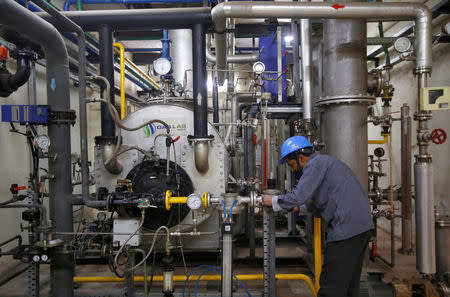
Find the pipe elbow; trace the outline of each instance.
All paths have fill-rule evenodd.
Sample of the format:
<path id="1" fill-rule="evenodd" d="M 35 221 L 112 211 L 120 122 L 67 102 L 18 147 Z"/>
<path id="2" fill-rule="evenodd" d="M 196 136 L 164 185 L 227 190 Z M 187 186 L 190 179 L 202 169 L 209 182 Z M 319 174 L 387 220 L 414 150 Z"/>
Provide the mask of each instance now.
<path id="1" fill-rule="evenodd" d="M 17 67 L 16 72 L 14 75 L 10 76 L 8 80 L 9 88 L 13 90 L 14 91 L 16 90 L 27 82 L 29 78 L 31 71 L 31 59 L 23 57 L 19 57 L 17 60 Z"/>
<path id="2" fill-rule="evenodd" d="M 117 156 L 115 155 L 116 149 L 116 145 L 114 144 L 105 144 L 102 149 L 102 158 L 105 169 L 111 174 L 116 175 L 121 173 L 123 169 L 123 167 L 122 163 L 118 160 L 117 161 Z"/>
<path id="3" fill-rule="evenodd" d="M 214 24 L 215 32 L 223 34 L 225 31 L 226 27 L 225 23 L 226 23 L 225 7 L 225 3 L 221 3 L 217 5 L 211 10 L 212 21 L 213 19 Z"/>
<path id="4" fill-rule="evenodd" d="M 198 172 L 202 173 L 202 174 L 206 173 L 209 169 L 209 146 L 208 141 L 197 141 L 194 145 L 194 154 L 195 166 Z"/>

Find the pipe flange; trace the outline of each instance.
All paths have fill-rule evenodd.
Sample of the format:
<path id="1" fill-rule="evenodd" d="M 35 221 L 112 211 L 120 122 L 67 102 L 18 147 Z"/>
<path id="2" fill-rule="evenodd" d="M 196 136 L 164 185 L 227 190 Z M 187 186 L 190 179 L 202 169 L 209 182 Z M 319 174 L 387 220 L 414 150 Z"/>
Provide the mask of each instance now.
<path id="1" fill-rule="evenodd" d="M 192 135 L 188 135 L 187 137 L 189 144 L 200 142 L 212 142 L 214 141 L 214 137 L 213 135 L 209 135 L 205 137 L 196 137 Z"/>
<path id="2" fill-rule="evenodd" d="M 316 103 L 316 106 L 319 106 L 335 104 L 349 103 L 362 104 L 372 105 L 375 104 L 376 100 L 377 99 L 373 96 L 365 95 L 346 95 L 342 96 L 329 96 L 324 98 L 320 98 Z"/>
<path id="3" fill-rule="evenodd" d="M 107 145 L 116 145 L 118 140 L 117 136 L 96 136 L 95 139 L 95 144 L 98 145 L 102 146 Z M 122 140 L 121 141 L 122 143 Z"/>
<path id="4" fill-rule="evenodd" d="M 418 67 L 414 69 L 414 74 L 416 74 L 431 73 L 432 71 L 432 67 L 430 66 L 425 66 L 423 67 Z"/>
<path id="5" fill-rule="evenodd" d="M 416 161 L 420 163 L 430 163 L 432 162 L 432 158 L 431 155 L 427 154 L 421 154 L 423 155 L 418 154 L 416 156 L 415 154 Z"/>
<path id="6" fill-rule="evenodd" d="M 432 113 L 426 112 L 417 112 L 415 113 L 414 114 L 414 120 L 417 121 L 424 121 L 431 120 L 432 118 Z"/>
<path id="7" fill-rule="evenodd" d="M 25 58 L 35 61 L 38 59 L 38 55 L 34 52 L 29 50 L 22 49 L 24 50 L 16 50 L 12 52 L 11 52 L 10 56 L 15 59 L 21 58 Z"/>

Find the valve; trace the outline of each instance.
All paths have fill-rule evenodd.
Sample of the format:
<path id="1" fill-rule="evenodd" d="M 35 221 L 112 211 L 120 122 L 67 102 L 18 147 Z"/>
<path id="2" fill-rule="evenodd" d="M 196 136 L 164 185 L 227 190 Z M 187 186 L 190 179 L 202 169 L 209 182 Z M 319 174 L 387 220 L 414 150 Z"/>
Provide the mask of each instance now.
<path id="1" fill-rule="evenodd" d="M 430 137 L 431 141 L 436 144 L 442 144 L 446 141 L 447 137 L 447 135 L 445 131 L 443 129 L 439 128 L 432 131 Z"/>

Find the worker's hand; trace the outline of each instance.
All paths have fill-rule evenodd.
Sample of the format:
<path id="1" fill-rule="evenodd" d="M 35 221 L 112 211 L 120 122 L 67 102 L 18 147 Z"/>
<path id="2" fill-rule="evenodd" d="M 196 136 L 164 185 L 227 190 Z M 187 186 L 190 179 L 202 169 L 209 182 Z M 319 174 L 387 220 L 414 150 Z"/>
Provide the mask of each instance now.
<path id="1" fill-rule="evenodd" d="M 297 205 L 296 207 L 294 207 L 292 211 L 295 213 L 299 213 L 300 209 L 299 205 L 298 207 Z"/>
<path id="2" fill-rule="evenodd" d="M 265 206 L 272 206 L 272 195 L 270 195 L 264 194 L 262 197 L 262 204 Z"/>

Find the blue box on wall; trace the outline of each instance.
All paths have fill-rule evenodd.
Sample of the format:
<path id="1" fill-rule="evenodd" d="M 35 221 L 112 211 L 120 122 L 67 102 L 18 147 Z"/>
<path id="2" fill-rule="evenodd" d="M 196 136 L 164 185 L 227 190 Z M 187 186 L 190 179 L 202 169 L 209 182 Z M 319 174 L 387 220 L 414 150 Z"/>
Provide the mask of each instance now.
<path id="1" fill-rule="evenodd" d="M 48 124 L 48 106 L 42 105 L 2 105 L 2 122 L 8 122 L 24 124 Z"/>

